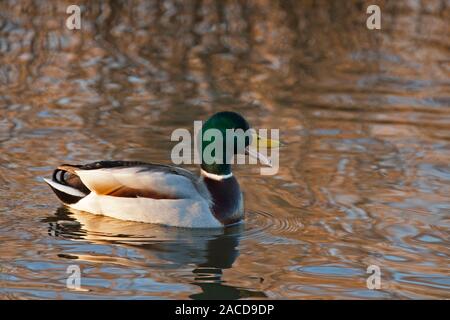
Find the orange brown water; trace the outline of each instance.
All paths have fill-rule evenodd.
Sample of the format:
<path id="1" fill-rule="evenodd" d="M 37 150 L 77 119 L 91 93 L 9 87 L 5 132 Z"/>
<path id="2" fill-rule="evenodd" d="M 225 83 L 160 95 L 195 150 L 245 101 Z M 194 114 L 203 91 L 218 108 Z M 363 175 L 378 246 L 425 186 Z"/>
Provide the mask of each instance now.
<path id="1" fill-rule="evenodd" d="M 367 2 L 347 1 L 132 1 L 106 1 L 101 5 L 82 2 L 82 31 L 68 31 L 64 26 L 68 1 L 4 1 L 0 1 L 0 298 L 12 298 L 276 298 L 291 299 L 326 298 L 450 298 L 449 256 L 450 190 L 450 1 L 378 1 L 382 9 L 382 30 L 368 30 L 365 26 Z M 63 209 L 44 181 L 59 163 L 81 163 L 104 159 L 123 159 L 170 163 L 170 133 L 178 127 L 192 130 L 193 120 L 203 120 L 220 109 L 239 111 L 257 128 L 279 128 L 285 147 L 280 150 L 280 172 L 274 177 L 261 176 L 255 166 L 238 167 L 235 172 L 244 191 L 247 216 L 244 225 L 222 231 L 187 230 L 121 221 Z M 66 289 L 67 267 L 74 264 L 81 266 L 83 292 Z M 381 290 L 368 290 L 366 267 L 374 264 L 381 268 Z"/>

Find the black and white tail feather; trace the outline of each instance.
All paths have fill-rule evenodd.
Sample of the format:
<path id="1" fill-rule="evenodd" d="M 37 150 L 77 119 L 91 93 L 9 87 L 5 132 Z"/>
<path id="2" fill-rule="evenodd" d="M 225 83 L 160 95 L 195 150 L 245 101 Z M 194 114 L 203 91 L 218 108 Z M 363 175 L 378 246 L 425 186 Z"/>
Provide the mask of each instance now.
<path id="1" fill-rule="evenodd" d="M 50 179 L 43 178 L 45 182 L 49 185 L 54 192 L 61 201 L 66 204 L 71 204 L 75 203 L 79 201 L 86 196 L 91 192 L 81 181 L 79 177 L 73 173 L 72 173 L 62 168 L 67 167 L 79 167 L 77 166 L 63 165 L 54 170 L 51 181 Z"/>

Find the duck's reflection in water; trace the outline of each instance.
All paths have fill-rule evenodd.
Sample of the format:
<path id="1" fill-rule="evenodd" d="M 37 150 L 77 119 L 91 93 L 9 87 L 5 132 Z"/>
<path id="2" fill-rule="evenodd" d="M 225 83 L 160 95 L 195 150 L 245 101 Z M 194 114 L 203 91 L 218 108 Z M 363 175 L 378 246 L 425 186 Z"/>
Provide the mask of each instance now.
<path id="1" fill-rule="evenodd" d="M 192 271 L 194 280 L 190 283 L 200 287 L 202 291 L 191 295 L 191 299 L 236 299 L 249 297 L 258 298 L 267 296 L 262 292 L 237 287 L 227 284 L 223 277 L 223 270 L 231 268 L 239 255 L 239 244 L 244 228 L 243 223 L 223 229 L 190 229 L 166 227 L 149 224 L 124 221 L 91 214 L 61 207 L 57 210 L 56 214 L 44 219 L 49 227 L 48 231 L 51 236 L 67 239 L 89 241 L 90 243 L 105 244 L 138 248 L 147 251 L 149 255 L 170 263 L 171 268 L 181 268 L 190 265 L 195 265 Z M 60 254 L 63 258 L 69 255 Z M 149 264 L 149 268 L 153 267 Z"/>

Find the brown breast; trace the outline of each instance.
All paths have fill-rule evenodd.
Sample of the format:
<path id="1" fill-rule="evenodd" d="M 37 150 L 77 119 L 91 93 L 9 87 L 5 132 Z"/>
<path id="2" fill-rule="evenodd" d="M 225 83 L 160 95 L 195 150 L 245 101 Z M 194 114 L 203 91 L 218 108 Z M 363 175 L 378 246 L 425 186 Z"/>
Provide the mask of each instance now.
<path id="1" fill-rule="evenodd" d="M 240 211 L 241 205 L 241 193 L 239 185 L 236 178 L 234 176 L 219 181 L 204 177 L 204 182 L 212 196 L 214 204 L 212 209 L 214 215 L 222 224 L 227 225 L 235 223 L 242 219 L 244 213 Z"/>

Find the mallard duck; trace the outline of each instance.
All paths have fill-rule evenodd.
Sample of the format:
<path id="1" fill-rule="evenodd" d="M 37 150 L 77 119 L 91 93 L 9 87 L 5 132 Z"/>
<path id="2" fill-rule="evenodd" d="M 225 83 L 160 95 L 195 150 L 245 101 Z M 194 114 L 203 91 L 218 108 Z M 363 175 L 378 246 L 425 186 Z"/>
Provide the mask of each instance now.
<path id="1" fill-rule="evenodd" d="M 238 153 L 237 148 L 227 154 L 227 140 L 223 140 L 223 161 L 202 161 L 199 177 L 185 169 L 175 166 L 134 161 L 100 161 L 82 165 L 74 165 L 64 164 L 57 167 L 54 171 L 51 179 L 44 179 L 62 202 L 70 208 L 124 220 L 159 224 L 176 227 L 199 228 L 218 228 L 238 223 L 243 219 L 244 215 L 242 194 L 237 180 L 232 173 L 230 157 Z M 208 129 L 218 129 L 224 136 L 227 129 L 247 131 L 250 127 L 247 121 L 236 112 L 217 112 L 202 125 L 201 145 L 202 151 L 212 142 L 203 138 L 203 132 Z M 268 159 L 256 151 L 248 152 L 255 143 L 275 146 L 276 141 L 263 140 L 255 135 L 245 138 L 245 149 L 250 156 L 259 158 L 261 163 L 269 164 Z"/>

